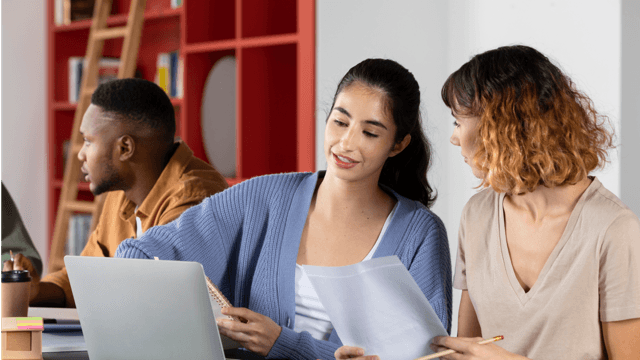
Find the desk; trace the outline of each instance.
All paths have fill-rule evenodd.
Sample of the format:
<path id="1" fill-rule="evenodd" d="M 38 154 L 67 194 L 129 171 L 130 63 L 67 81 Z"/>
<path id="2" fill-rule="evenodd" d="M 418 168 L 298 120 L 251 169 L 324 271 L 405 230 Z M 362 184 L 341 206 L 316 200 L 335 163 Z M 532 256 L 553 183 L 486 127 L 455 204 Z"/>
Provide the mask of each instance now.
<path id="1" fill-rule="evenodd" d="M 38 316 L 47 319 L 56 319 L 59 324 L 66 324 L 73 328 L 73 324 L 79 324 L 77 309 L 55 308 L 29 308 L 29 316 Z M 88 360 L 89 356 L 86 350 L 80 351 L 73 351 L 51 352 L 43 351 L 43 360 Z M 265 358 L 250 352 L 238 349 L 225 350 L 225 356 L 227 360 L 232 360 L 236 359 L 245 360 L 260 360 Z M 57 326 L 45 323 L 45 330 L 43 334 L 43 349 L 51 348 L 55 341 L 51 336 L 47 336 L 47 334 L 59 334 L 60 337 L 66 332 L 56 332 L 51 329 Z M 80 331 L 69 331 L 65 333 L 74 336 L 82 336 Z M 82 338 L 81 344 L 74 342 L 73 346 L 81 347 L 83 349 L 87 349 Z"/>
<path id="2" fill-rule="evenodd" d="M 89 360 L 88 352 L 84 351 L 78 352 L 71 352 L 49 353 L 43 353 L 43 360 Z M 264 359 L 260 357 L 236 357 L 236 359 L 249 360 L 260 359 Z M 226 360 L 233 360 L 231 357 L 227 357 Z M 225 351 L 225 357 L 227 355 Z"/>

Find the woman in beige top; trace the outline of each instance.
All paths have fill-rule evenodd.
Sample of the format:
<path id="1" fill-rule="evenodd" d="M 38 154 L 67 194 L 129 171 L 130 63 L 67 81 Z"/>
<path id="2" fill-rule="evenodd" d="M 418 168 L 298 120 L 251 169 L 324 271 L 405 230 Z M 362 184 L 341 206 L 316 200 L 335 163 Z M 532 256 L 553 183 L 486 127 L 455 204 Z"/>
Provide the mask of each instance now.
<path id="1" fill-rule="evenodd" d="M 606 151 L 612 147 L 612 135 L 607 131 L 608 119 L 596 112 L 590 99 L 576 89 L 572 81 L 542 54 L 527 46 L 508 46 L 489 51 L 476 56 L 449 77 L 442 89 L 442 97 L 456 119 L 451 144 L 459 146 L 464 160 L 486 188 L 471 198 L 462 213 L 454 287 L 462 290 L 458 324 L 458 337 L 434 338 L 432 348 L 436 351 L 452 349 L 457 352 L 442 359 L 640 359 L 640 222 L 636 215 L 589 173 L 606 162 Z M 477 345 L 478 340 L 504 334 L 504 340 L 494 344 Z"/>
<path id="2" fill-rule="evenodd" d="M 438 337 L 433 340 L 433 351 L 452 349 L 457 351 L 440 359 L 640 359 L 640 219 L 589 173 L 606 162 L 606 151 L 612 147 L 612 136 L 607 129 L 607 118 L 597 113 L 588 97 L 576 90 L 570 79 L 537 50 L 524 46 L 509 46 L 479 54 L 450 76 L 442 90 L 443 99 L 456 119 L 451 142 L 460 148 L 464 160 L 485 189 L 476 194 L 466 205 L 461 218 L 454 286 L 462 291 L 458 323 L 458 337 Z M 362 349 L 344 346 L 336 350 L 336 359 L 364 359 Z M 479 340 L 504 334 L 504 340 L 493 344 L 477 345 Z"/>

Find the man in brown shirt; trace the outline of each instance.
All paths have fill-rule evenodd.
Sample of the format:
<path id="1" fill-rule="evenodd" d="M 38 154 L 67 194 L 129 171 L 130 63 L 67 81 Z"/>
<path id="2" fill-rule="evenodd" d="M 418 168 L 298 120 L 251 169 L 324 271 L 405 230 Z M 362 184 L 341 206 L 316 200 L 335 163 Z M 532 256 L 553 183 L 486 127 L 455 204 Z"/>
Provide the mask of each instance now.
<path id="1" fill-rule="evenodd" d="M 225 189 L 228 183 L 211 165 L 195 157 L 186 144 L 174 142 L 175 128 L 175 117 L 173 107 L 165 92 L 154 83 L 139 79 L 122 79 L 100 85 L 93 94 L 91 104 L 84 115 L 80 129 L 84 139 L 84 145 L 77 157 L 83 162 L 82 170 L 90 184 L 90 189 L 95 195 L 108 192 L 96 229 L 90 236 L 81 256 L 113 257 L 120 242 L 128 238 L 137 237 L 153 226 L 169 223 L 190 207 L 198 204 L 205 198 Z M 45 276 L 36 287 L 35 294 L 31 294 L 31 304 L 75 307 L 67 271 L 63 269 Z M 4 268 L 25 269 L 31 270 L 33 266 L 26 257 L 17 255 L 13 264 L 5 262 Z"/>

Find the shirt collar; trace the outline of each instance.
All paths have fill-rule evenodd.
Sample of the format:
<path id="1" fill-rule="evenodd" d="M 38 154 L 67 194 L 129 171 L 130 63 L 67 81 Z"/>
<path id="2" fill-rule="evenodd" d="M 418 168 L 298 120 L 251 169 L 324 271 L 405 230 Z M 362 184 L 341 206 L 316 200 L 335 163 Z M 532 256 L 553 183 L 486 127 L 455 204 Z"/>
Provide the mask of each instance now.
<path id="1" fill-rule="evenodd" d="M 193 152 L 184 142 L 180 141 L 178 147 L 165 167 L 151 190 L 143 202 L 136 211 L 136 205 L 132 201 L 125 197 L 125 199 L 119 210 L 120 216 L 124 221 L 128 221 L 136 214 L 142 218 L 146 218 L 153 210 L 157 206 L 157 202 L 162 198 L 162 194 L 166 192 L 168 188 L 174 185 L 176 181 L 182 174 L 189 163 L 189 159 L 193 156 Z"/>

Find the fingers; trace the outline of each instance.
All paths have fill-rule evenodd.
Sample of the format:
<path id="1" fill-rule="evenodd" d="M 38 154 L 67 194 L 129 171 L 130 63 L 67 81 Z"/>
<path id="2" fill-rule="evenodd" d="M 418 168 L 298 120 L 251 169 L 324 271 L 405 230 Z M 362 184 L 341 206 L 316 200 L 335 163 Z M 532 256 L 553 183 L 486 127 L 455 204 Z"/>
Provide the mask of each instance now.
<path id="1" fill-rule="evenodd" d="M 357 347 L 347 346 L 343 346 L 339 348 L 338 348 L 334 354 L 334 355 L 338 360 L 343 359 L 355 358 L 355 357 L 364 355 L 364 349 Z"/>
<path id="2" fill-rule="evenodd" d="M 248 323 L 244 323 L 236 321 L 224 319 L 216 320 L 220 329 L 225 329 L 226 331 L 247 333 L 253 331 L 253 326 Z"/>
<path id="3" fill-rule="evenodd" d="M 239 322 L 228 320 L 222 319 L 217 321 L 219 332 L 224 335 L 239 343 L 243 344 L 251 341 L 251 336 L 247 333 L 238 330 L 234 328 L 234 324 Z"/>
<path id="4" fill-rule="evenodd" d="M 246 316 L 252 317 L 253 322 L 260 320 L 252 315 L 256 314 L 256 313 L 249 310 L 245 308 L 227 307 L 223 307 L 221 310 L 222 314 L 232 317 L 234 319 L 246 324 L 249 320 Z M 236 314 L 241 313 L 245 315 L 238 315 Z"/>
<path id="5" fill-rule="evenodd" d="M 378 356 L 374 355 L 364 356 L 364 349 L 358 347 L 348 346 L 341 346 L 334 354 L 336 360 L 350 359 L 357 360 L 380 360 Z"/>
<path id="6" fill-rule="evenodd" d="M 14 255 L 13 271 L 14 270 L 28 270 L 30 271 L 30 275 L 33 275 L 31 270 L 29 269 L 32 268 L 31 261 L 26 257 L 19 253 L 20 254 Z"/>
<path id="7" fill-rule="evenodd" d="M 3 271 L 20 270 L 29 270 L 31 276 L 35 274 L 33 266 L 31 262 L 28 258 L 23 255 L 19 253 L 14 256 L 12 252 L 12 259 L 4 262 L 3 267 Z"/>
<path id="8" fill-rule="evenodd" d="M 220 310 L 225 315 L 230 316 L 238 318 L 243 322 L 254 321 L 259 321 L 263 315 L 254 312 L 248 309 L 240 307 L 225 307 Z"/>
<path id="9" fill-rule="evenodd" d="M 3 263 L 3 271 L 9 271 L 13 270 L 13 261 L 9 260 L 8 260 Z"/>
<path id="10" fill-rule="evenodd" d="M 432 344 L 441 347 L 454 350 L 461 353 L 465 353 L 470 352 L 471 348 L 476 345 L 477 342 L 483 340 L 480 338 L 467 338 L 447 337 L 439 336 L 432 339 Z"/>
<path id="11" fill-rule="evenodd" d="M 267 356 L 273 345 L 280 335 L 282 328 L 268 317 L 245 308 L 238 308 L 231 307 L 221 309 L 224 315 L 243 317 L 247 319 L 247 323 L 222 319 L 217 320 L 220 333 L 238 342 L 246 348 L 263 356 Z"/>
<path id="12" fill-rule="evenodd" d="M 480 345 L 476 344 L 483 339 L 481 338 L 466 338 L 448 337 L 438 336 L 433 339 L 430 347 L 434 352 L 438 352 L 448 350 L 454 350 L 455 353 L 445 355 L 440 357 L 440 359 L 449 360 L 455 360 L 468 359 L 468 356 L 475 354 L 474 348 Z"/>

